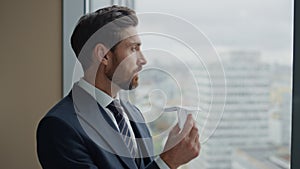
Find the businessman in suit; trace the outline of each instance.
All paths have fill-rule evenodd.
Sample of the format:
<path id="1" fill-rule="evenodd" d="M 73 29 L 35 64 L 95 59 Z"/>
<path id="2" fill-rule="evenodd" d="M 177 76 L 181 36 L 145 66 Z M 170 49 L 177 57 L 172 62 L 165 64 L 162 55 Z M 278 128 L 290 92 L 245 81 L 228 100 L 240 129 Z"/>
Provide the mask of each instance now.
<path id="1" fill-rule="evenodd" d="M 140 111 L 128 101 L 119 99 L 118 92 L 122 90 L 130 90 L 138 87 L 138 73 L 147 62 L 140 49 L 141 43 L 136 29 L 138 19 L 134 11 L 128 8 L 119 6 L 110 6 L 81 17 L 72 34 L 71 43 L 73 49 L 84 70 L 84 77 L 74 84 L 71 92 L 52 108 L 39 123 L 37 131 L 37 150 L 40 163 L 44 169 L 96 169 L 100 168 L 109 169 L 140 169 L 177 168 L 198 156 L 200 151 L 200 146 L 198 130 L 191 116 L 188 116 L 183 128 L 179 129 L 178 125 L 171 130 L 164 151 L 159 155 L 153 154 L 153 148 L 151 136 Z"/>

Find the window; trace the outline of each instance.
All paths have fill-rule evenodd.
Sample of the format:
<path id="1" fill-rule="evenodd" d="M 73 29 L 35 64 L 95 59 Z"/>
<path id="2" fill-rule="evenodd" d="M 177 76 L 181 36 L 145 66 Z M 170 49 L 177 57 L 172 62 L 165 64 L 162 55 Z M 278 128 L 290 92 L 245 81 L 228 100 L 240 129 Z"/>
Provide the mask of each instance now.
<path id="1" fill-rule="evenodd" d="M 293 10 L 294 2 L 290 0 L 259 1 L 255 0 L 240 1 L 236 0 L 222 1 L 173 1 L 169 0 L 161 1 L 101 1 L 91 0 L 79 5 L 81 10 L 79 16 L 71 15 L 78 19 L 81 14 L 112 4 L 126 5 L 136 10 L 140 18 L 140 28 L 144 52 L 148 60 L 148 65 L 140 74 L 140 87 L 130 92 L 125 92 L 144 114 L 148 121 L 154 135 L 159 135 L 170 128 L 177 120 L 176 115 L 169 113 L 161 113 L 159 107 L 166 105 L 200 106 L 203 110 L 197 114 L 197 120 L 201 133 L 202 151 L 199 157 L 188 164 L 185 168 L 248 169 L 276 168 L 290 168 L 291 131 L 292 81 L 293 19 Z M 81 74 L 78 63 L 75 68 L 66 66 L 66 61 L 64 67 L 65 76 L 64 95 L 68 92 L 70 86 Z M 162 148 L 165 135 L 161 135 L 155 142 L 158 153 Z M 68 44 L 64 43 L 64 57 L 74 54 L 67 52 Z M 70 29 L 74 27 L 74 23 L 67 23 Z M 169 28 L 171 24 L 179 27 Z M 65 80 L 75 74 L 73 79 Z M 64 32 L 66 38 L 70 33 Z M 75 61 L 67 63 L 74 65 Z M 209 61 L 208 57 L 215 57 Z M 73 73 L 74 69 L 78 73 Z"/>

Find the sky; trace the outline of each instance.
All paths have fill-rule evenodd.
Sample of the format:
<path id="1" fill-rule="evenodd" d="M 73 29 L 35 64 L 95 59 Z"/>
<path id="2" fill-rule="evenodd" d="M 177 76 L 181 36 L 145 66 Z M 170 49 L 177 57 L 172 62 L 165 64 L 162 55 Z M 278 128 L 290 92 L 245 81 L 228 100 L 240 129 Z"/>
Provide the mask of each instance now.
<path id="1" fill-rule="evenodd" d="M 212 43 L 222 58 L 222 54 L 231 51 L 238 51 L 242 50 L 249 51 L 259 51 L 263 61 L 271 63 L 275 62 L 290 65 L 292 62 L 292 47 L 293 25 L 293 0 L 207 0 L 187 0 L 183 1 L 175 0 L 162 0 L 141 1 L 137 0 L 135 6 L 136 13 L 153 12 L 158 12 L 165 13 L 180 17 L 186 20 L 197 27 L 201 31 L 203 32 Z M 158 20 L 161 18 L 154 18 L 154 20 Z M 184 24 L 182 28 L 184 31 Z"/>

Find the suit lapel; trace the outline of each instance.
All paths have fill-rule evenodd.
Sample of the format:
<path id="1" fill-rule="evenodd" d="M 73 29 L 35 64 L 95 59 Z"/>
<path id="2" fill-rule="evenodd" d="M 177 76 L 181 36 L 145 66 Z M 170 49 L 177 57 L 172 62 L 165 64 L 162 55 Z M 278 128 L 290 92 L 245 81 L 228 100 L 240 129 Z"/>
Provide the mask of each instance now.
<path id="1" fill-rule="evenodd" d="M 75 83 L 72 90 L 72 97 L 76 114 L 81 125 L 84 130 L 89 137 L 101 148 L 107 151 L 117 155 L 128 167 L 128 168 L 137 169 L 137 167 L 133 159 L 128 157 L 130 157 L 130 153 L 128 149 L 116 128 L 113 122 L 102 107 L 96 102 L 96 100 Z"/>
<path id="2" fill-rule="evenodd" d="M 140 156 L 140 157 L 144 158 L 149 157 L 150 159 L 153 155 L 154 156 L 152 139 L 148 129 L 145 123 L 145 121 L 141 113 L 137 110 L 128 102 L 121 102 L 130 120 L 131 125 L 133 130 L 135 133 L 137 143 L 139 148 Z"/>

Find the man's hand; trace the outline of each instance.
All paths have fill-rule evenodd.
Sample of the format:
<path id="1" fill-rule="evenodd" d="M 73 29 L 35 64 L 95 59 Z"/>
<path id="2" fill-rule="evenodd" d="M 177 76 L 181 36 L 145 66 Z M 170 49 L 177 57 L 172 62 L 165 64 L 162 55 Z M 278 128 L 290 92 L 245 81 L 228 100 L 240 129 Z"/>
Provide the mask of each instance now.
<path id="1" fill-rule="evenodd" d="M 164 154 L 163 152 L 160 156 L 161 158 L 171 169 L 175 169 L 181 165 L 182 165 L 188 162 L 198 156 L 200 152 L 200 146 L 198 130 L 194 121 L 191 114 L 189 114 L 182 130 L 181 132 L 180 129 L 177 124 L 171 131 L 164 149 Z"/>

